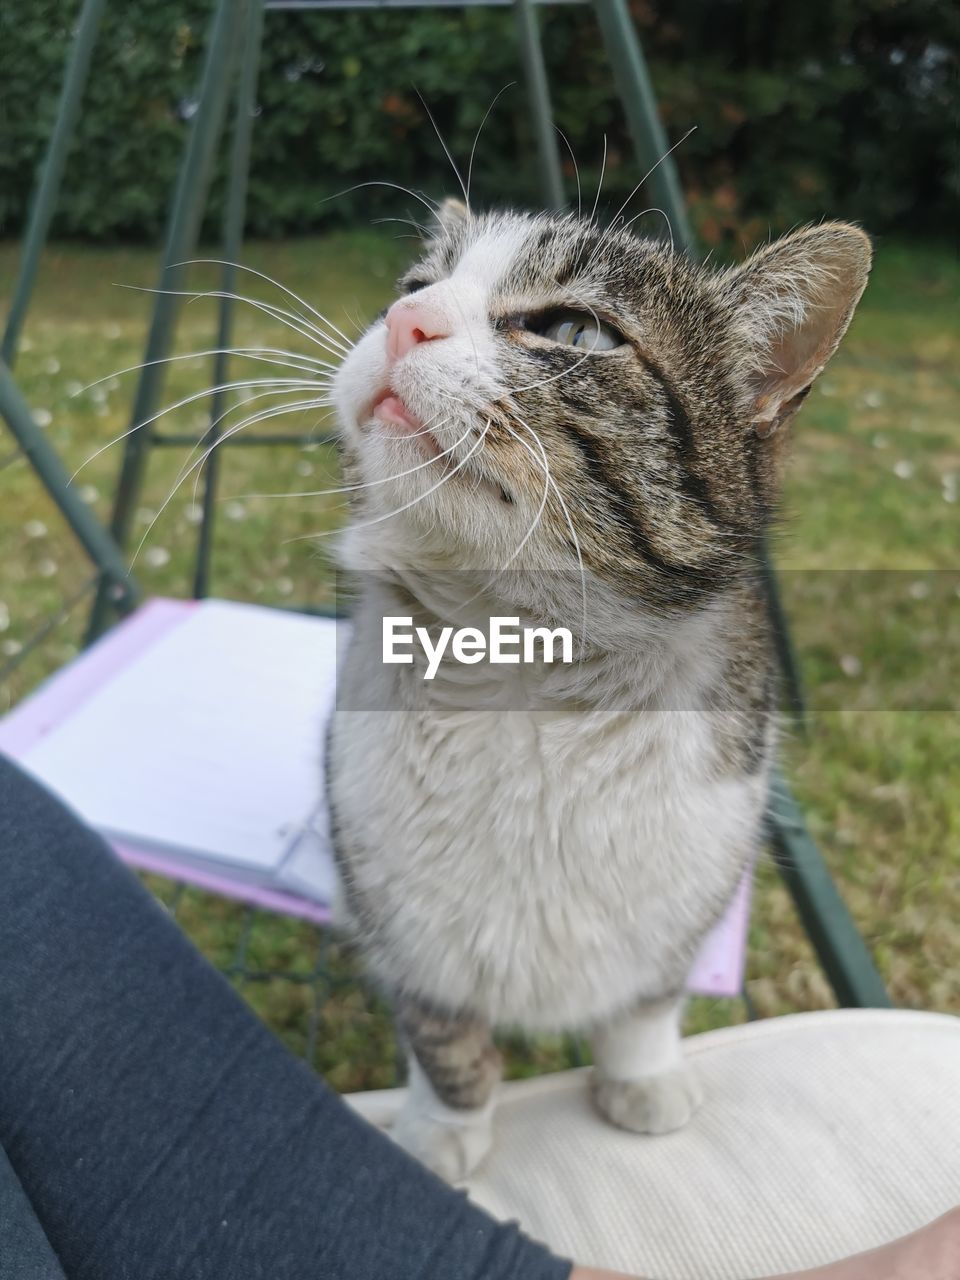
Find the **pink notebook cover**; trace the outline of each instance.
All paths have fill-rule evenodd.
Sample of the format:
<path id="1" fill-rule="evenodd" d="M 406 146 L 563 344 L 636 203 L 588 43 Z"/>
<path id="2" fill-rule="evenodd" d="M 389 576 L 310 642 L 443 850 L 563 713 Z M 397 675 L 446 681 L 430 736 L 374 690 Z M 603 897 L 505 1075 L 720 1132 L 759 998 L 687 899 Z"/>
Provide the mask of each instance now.
<path id="1" fill-rule="evenodd" d="M 180 624 L 195 606 L 194 602 L 159 598 L 150 601 L 50 679 L 0 721 L 0 749 L 15 759 L 26 755 L 41 738 L 64 721 L 119 670 L 136 659 L 170 629 Z M 123 860 L 140 869 L 194 885 L 205 890 L 275 912 L 304 918 L 319 924 L 330 923 L 329 906 L 302 896 L 233 879 L 226 873 L 217 873 L 180 862 L 174 855 L 138 848 L 133 843 L 113 841 L 113 848 Z M 691 973 L 688 986 L 691 993 L 721 997 L 739 994 L 743 980 L 752 880 L 752 869 L 742 880 L 725 915 L 708 936 Z"/>

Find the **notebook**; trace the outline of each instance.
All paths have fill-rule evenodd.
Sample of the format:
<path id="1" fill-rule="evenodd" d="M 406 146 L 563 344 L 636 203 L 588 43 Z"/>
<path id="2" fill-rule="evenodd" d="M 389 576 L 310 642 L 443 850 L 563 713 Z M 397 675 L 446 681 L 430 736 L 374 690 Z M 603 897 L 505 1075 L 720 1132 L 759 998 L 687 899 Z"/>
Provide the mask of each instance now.
<path id="1" fill-rule="evenodd" d="M 105 835 L 128 860 L 148 869 L 322 920 L 327 918 L 335 878 L 322 798 L 324 726 L 335 694 L 337 621 L 216 599 L 196 603 L 152 600 L 59 674 L 0 724 L 0 744 Z"/>
<path id="2" fill-rule="evenodd" d="M 189 602 L 158 599 L 146 603 L 0 721 L 0 746 L 102 832 L 121 857 L 139 867 L 258 905 L 324 923 L 329 920 L 335 877 L 323 789 L 324 727 L 335 699 L 338 631 L 348 623 L 253 605 L 216 600 Z M 741 984 L 750 895 L 747 877 L 725 917 L 708 940 L 691 978 L 691 989 L 711 995 L 735 995 Z"/>

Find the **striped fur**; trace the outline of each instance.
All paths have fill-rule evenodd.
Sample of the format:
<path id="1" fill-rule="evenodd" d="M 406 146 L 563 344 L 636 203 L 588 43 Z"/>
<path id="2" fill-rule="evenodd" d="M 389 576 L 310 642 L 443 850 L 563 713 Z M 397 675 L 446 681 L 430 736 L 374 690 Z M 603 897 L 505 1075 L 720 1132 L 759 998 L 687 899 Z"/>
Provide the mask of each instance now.
<path id="1" fill-rule="evenodd" d="M 488 1035 L 492 1026 L 581 1028 L 596 1039 L 596 1103 L 617 1125 L 656 1132 L 685 1122 L 700 1097 L 679 1056 L 678 995 L 702 937 L 718 916 L 759 841 L 774 737 L 775 682 L 768 621 L 757 579 L 757 554 L 775 511 L 787 424 L 840 340 L 866 281 L 870 244 L 858 229 L 834 223 L 798 232 L 732 270 L 711 273 L 661 245 L 572 217 L 469 214 L 451 207 L 399 289 L 443 319 L 444 340 L 424 342 L 395 363 L 387 358 L 384 323 L 376 322 L 343 364 L 336 386 L 346 468 L 358 489 L 341 556 L 360 581 L 352 647 L 342 672 L 340 706 L 329 731 L 328 788 L 343 889 L 343 911 L 374 974 L 396 1001 L 412 1061 L 411 1096 L 397 1133 L 405 1145 L 447 1177 L 462 1177 L 486 1150 L 498 1061 Z M 446 660 L 429 686 L 412 667 L 385 667 L 380 660 L 380 617 L 394 612 L 436 627 L 498 612 L 579 630 L 582 647 L 573 669 L 458 669 Z M 594 313 L 624 336 L 622 345 L 593 353 L 559 345 L 538 332 L 537 316 L 570 308 Z M 444 457 L 426 462 L 415 441 L 386 436 L 371 418 L 372 397 L 388 386 L 428 427 Z M 493 679 L 503 699 L 478 704 L 479 682 Z"/>

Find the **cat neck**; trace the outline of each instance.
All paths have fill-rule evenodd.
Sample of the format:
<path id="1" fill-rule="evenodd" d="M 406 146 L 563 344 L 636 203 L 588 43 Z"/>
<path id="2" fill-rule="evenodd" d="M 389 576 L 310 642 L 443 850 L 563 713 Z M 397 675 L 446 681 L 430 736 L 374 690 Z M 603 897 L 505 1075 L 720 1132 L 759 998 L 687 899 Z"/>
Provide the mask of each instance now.
<path id="1" fill-rule="evenodd" d="M 383 634 L 383 619 L 395 619 L 407 635 L 425 631 L 428 645 L 410 642 L 414 683 L 419 676 L 424 698 L 464 710 L 638 711 L 695 711 L 708 706 L 729 662 L 736 633 L 734 619 L 742 615 L 742 599 L 713 597 L 708 606 L 667 617 L 653 615 L 645 607 L 616 598 L 609 587 L 587 592 L 585 614 L 579 583 L 569 584 L 566 575 L 554 582 L 529 573 L 505 575 L 473 570 L 426 571 L 395 566 L 362 571 L 356 584 L 360 596 L 359 625 Z M 524 630 L 566 628 L 571 633 L 570 660 L 556 660 L 562 646 L 554 645 L 554 661 L 545 661 L 541 647 L 533 660 L 494 665 L 487 657 L 472 664 L 458 659 L 451 638 L 467 627 L 489 637 L 493 618 L 504 620 L 521 636 L 513 648 L 522 655 Z M 432 663 L 430 653 L 442 640 L 445 648 Z"/>

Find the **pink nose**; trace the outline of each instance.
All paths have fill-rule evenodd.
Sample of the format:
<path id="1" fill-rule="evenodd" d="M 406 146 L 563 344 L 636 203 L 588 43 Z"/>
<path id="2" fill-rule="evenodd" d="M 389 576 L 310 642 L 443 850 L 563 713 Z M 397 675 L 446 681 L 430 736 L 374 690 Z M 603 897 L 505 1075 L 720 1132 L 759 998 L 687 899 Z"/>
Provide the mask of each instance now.
<path id="1" fill-rule="evenodd" d="M 393 361 L 399 360 L 418 344 L 451 336 L 449 325 L 437 312 L 428 306 L 406 299 L 400 299 L 391 306 L 385 318 L 388 333 L 386 350 Z"/>

